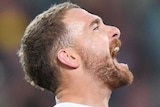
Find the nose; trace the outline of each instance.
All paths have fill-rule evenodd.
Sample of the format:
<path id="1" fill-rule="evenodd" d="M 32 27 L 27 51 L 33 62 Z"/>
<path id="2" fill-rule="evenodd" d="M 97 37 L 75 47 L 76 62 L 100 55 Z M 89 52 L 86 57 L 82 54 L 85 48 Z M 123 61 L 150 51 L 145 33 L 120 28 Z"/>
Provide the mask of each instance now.
<path id="1" fill-rule="evenodd" d="M 119 29 L 117 27 L 113 26 L 108 26 L 108 35 L 110 39 L 119 39 L 120 35 L 121 34 Z"/>

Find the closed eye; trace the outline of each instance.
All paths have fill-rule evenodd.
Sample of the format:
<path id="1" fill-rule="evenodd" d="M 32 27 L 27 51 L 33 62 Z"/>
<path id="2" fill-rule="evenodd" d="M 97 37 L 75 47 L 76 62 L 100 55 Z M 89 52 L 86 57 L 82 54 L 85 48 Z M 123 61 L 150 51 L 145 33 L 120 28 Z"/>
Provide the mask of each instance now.
<path id="1" fill-rule="evenodd" d="M 100 22 L 101 24 L 101 18 L 97 18 L 91 22 L 89 26 L 92 28 L 94 29 L 92 30 L 99 30 Z"/>
<path id="2" fill-rule="evenodd" d="M 93 30 L 99 30 L 99 26 L 98 25 L 95 27 L 94 28 Z"/>

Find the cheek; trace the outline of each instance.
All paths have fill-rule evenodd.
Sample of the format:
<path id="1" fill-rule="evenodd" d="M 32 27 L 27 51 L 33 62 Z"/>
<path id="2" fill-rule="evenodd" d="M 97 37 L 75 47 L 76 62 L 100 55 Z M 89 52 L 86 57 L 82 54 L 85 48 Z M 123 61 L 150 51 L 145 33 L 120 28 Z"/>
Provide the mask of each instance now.
<path id="1" fill-rule="evenodd" d="M 103 38 L 99 39 L 101 38 L 97 39 L 99 38 L 95 38 L 93 39 L 89 39 L 86 41 L 86 45 L 87 45 L 90 52 L 94 53 L 99 56 L 105 56 L 110 54 L 109 47 L 109 45 L 108 38 Z"/>

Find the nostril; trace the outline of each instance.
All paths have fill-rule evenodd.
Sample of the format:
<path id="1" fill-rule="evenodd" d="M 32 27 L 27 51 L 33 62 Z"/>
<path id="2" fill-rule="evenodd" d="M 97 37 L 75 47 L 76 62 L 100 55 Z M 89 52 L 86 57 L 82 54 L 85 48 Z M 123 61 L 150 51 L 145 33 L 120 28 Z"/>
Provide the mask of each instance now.
<path id="1" fill-rule="evenodd" d="M 119 35 L 118 34 L 115 34 L 111 37 L 115 37 Z"/>
<path id="2" fill-rule="evenodd" d="M 109 27 L 111 28 L 110 31 L 111 29 L 110 34 L 112 35 L 109 35 L 113 38 L 119 38 L 120 36 L 120 31 L 117 27 L 113 26 Z"/>

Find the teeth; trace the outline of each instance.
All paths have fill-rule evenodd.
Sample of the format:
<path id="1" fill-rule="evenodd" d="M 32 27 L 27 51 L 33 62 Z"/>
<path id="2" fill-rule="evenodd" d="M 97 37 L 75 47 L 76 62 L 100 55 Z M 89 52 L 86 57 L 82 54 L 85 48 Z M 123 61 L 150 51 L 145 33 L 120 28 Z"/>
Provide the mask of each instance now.
<path id="1" fill-rule="evenodd" d="M 117 47 L 113 50 L 115 54 L 116 53 L 120 50 L 120 49 L 121 48 Z"/>
<path id="2" fill-rule="evenodd" d="M 115 47 L 111 54 L 112 54 L 112 58 L 113 56 L 114 58 L 120 49 L 119 47 Z"/>

